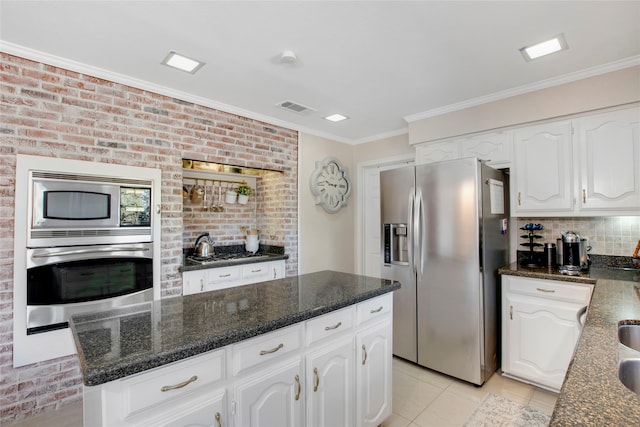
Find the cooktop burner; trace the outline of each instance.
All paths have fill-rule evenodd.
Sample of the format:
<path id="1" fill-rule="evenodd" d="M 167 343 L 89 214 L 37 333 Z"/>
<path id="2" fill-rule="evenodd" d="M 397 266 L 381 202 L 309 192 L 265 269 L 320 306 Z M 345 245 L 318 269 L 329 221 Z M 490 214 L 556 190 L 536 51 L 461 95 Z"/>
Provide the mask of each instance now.
<path id="1" fill-rule="evenodd" d="M 261 253 L 243 252 L 236 252 L 232 253 L 225 253 L 215 254 L 214 256 L 204 257 L 193 255 L 188 256 L 187 259 L 188 261 L 199 264 L 205 264 L 226 261 L 224 262 L 234 261 L 239 260 L 237 261 L 243 260 L 249 258 L 268 258 L 269 256 Z"/>

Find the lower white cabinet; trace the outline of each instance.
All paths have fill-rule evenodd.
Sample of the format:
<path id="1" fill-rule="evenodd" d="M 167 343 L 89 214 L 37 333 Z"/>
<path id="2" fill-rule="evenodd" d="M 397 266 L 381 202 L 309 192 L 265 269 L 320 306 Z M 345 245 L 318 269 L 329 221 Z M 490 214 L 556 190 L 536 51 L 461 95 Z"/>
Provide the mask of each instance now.
<path id="1" fill-rule="evenodd" d="M 523 380 L 557 392 L 561 387 L 580 335 L 586 311 L 591 297 L 592 285 L 548 280 L 526 278 L 502 275 L 502 370 L 505 375 Z"/>
<path id="2" fill-rule="evenodd" d="M 392 363 L 392 293 L 387 294 L 287 327 L 155 369 L 97 386 L 84 388 L 84 425 L 118 427 L 143 426 L 288 427 L 325 427 L 378 426 L 392 413 L 391 369 Z"/>
<path id="3" fill-rule="evenodd" d="M 392 351 L 392 324 L 389 320 L 358 333 L 356 339 L 356 348 L 358 353 L 356 373 L 357 381 L 357 389 L 356 393 L 358 410 L 357 425 L 371 427 L 380 425 L 392 413 L 392 359 L 388 356 Z"/>
<path id="4" fill-rule="evenodd" d="M 236 426 L 251 427 L 265 427 L 269 426 L 296 427 L 304 425 L 304 398 L 301 375 L 303 371 L 302 366 L 302 357 L 297 356 L 275 366 L 270 366 L 251 376 L 237 380 L 235 387 L 235 399 L 232 403 L 235 414 Z"/>
<path id="5" fill-rule="evenodd" d="M 183 295 L 187 295 L 197 293 L 223 289 L 277 279 L 285 277 L 285 260 L 278 260 L 276 261 L 262 262 L 223 267 L 211 268 L 188 271 L 183 272 Z"/>

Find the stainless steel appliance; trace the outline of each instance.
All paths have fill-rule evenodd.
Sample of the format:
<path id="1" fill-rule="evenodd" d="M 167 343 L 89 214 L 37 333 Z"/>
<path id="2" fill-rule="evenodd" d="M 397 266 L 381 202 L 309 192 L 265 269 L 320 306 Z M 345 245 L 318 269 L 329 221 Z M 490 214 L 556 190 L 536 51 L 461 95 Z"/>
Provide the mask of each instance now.
<path id="1" fill-rule="evenodd" d="M 579 275 L 581 270 L 585 270 L 589 268 L 588 257 L 587 253 L 590 248 L 587 243 L 587 239 L 581 239 L 578 233 L 572 231 L 562 232 L 562 238 L 557 240 L 561 240 L 562 248 L 561 264 L 558 268 L 562 274 L 573 275 Z"/>
<path id="2" fill-rule="evenodd" d="M 149 180 L 132 179 L 31 170 L 29 174 L 29 222 L 27 238 L 27 247 L 45 247 L 65 245 L 107 244 L 148 242 L 152 241 L 153 213 L 151 209 L 151 198 L 153 182 Z"/>
<path id="3" fill-rule="evenodd" d="M 381 172 L 381 218 L 383 223 L 382 274 L 384 278 L 398 280 L 403 285 L 394 295 L 393 352 L 398 356 L 435 370 L 478 385 L 484 383 L 497 368 L 499 296 L 497 285 L 497 268 L 508 263 L 508 183 L 503 173 L 482 164 L 474 158 L 400 168 Z"/>
<path id="4" fill-rule="evenodd" d="M 103 245 L 42 248 L 27 248 L 27 335 L 68 327 L 69 314 L 96 311 L 153 300 L 153 243 L 138 243 L 136 244 Z"/>

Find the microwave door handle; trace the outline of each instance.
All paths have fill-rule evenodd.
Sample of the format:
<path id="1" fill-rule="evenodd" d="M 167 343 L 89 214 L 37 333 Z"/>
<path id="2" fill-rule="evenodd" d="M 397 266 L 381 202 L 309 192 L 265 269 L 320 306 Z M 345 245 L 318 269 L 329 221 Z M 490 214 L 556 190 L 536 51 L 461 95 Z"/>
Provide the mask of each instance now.
<path id="1" fill-rule="evenodd" d="M 54 256 L 64 256 L 85 254 L 98 253 L 112 252 L 116 251 L 119 252 L 132 252 L 147 251 L 151 250 L 147 247 L 109 247 L 107 248 L 102 248 L 80 249 L 73 250 L 62 252 L 45 253 L 41 253 L 33 254 L 31 258 L 48 258 Z"/>

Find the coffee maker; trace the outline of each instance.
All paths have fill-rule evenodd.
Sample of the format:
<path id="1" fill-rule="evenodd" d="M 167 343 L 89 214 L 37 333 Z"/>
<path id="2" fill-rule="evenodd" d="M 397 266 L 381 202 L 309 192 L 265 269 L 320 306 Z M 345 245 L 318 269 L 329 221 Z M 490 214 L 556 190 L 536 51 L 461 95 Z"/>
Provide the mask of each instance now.
<path id="1" fill-rule="evenodd" d="M 572 231 L 562 232 L 561 249 L 559 252 L 559 269 L 562 274 L 573 275 L 579 275 L 580 270 L 586 270 L 588 266 L 586 253 L 587 249 L 585 239 L 581 239 L 578 233 Z"/>

